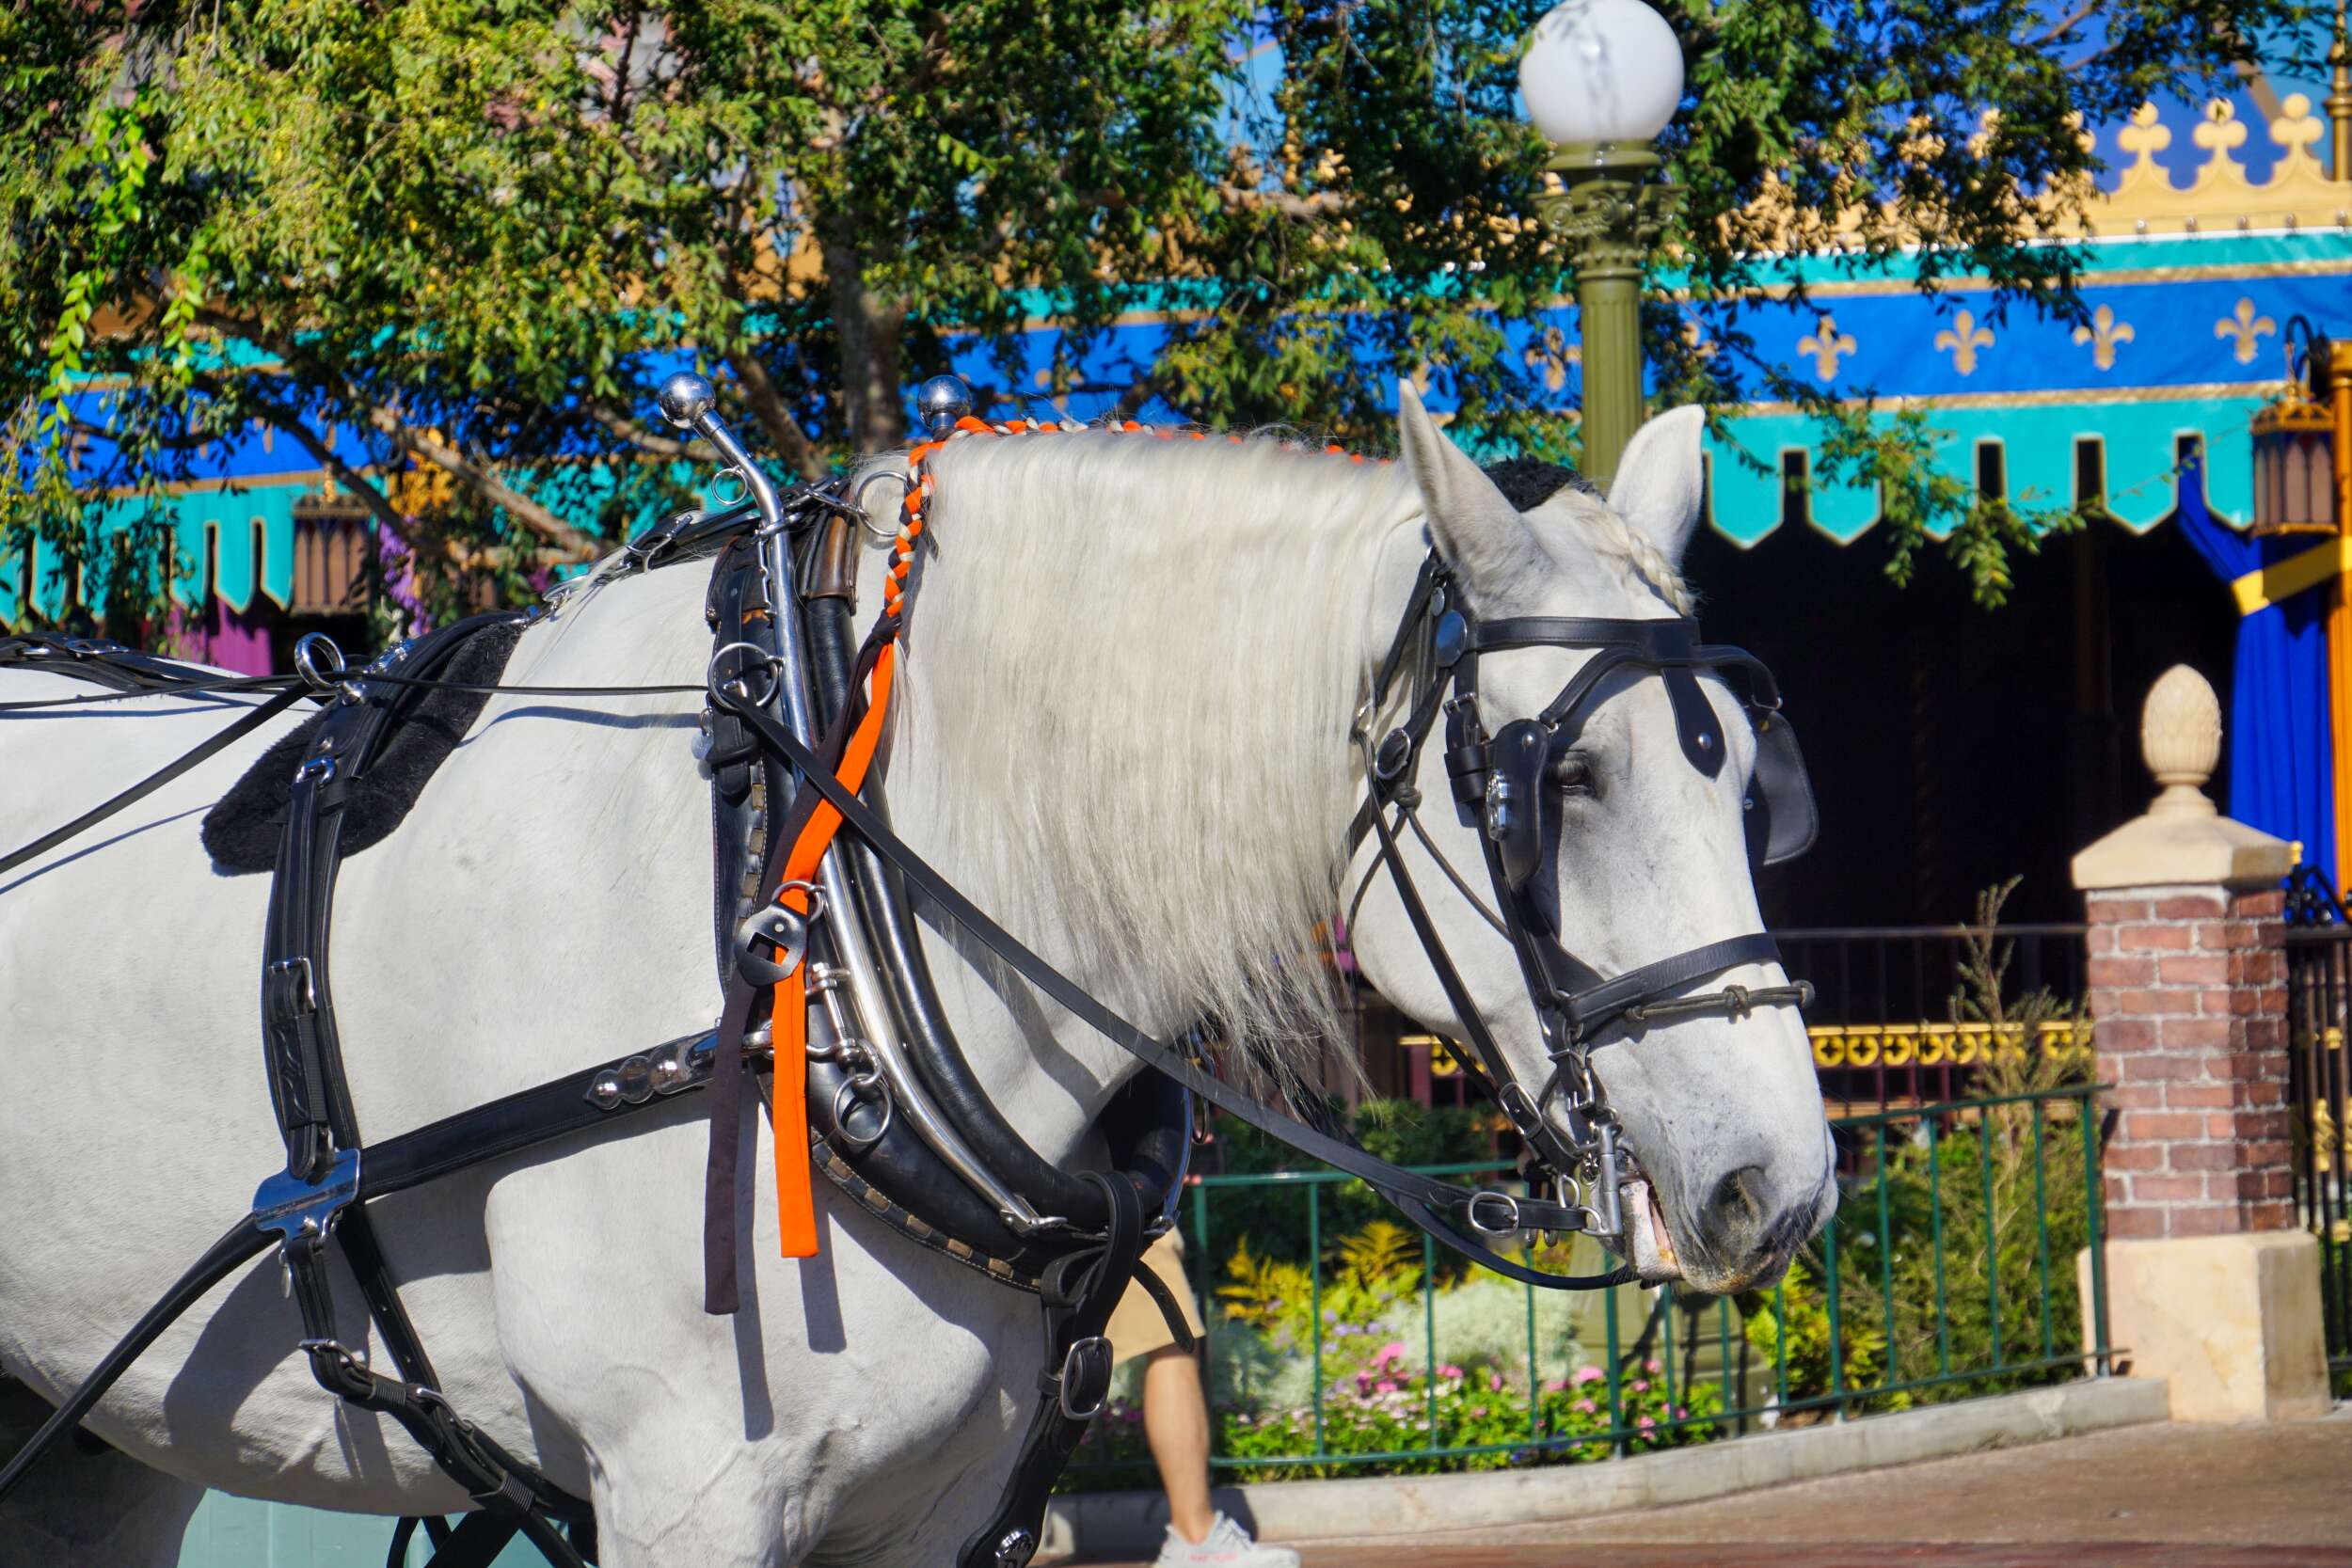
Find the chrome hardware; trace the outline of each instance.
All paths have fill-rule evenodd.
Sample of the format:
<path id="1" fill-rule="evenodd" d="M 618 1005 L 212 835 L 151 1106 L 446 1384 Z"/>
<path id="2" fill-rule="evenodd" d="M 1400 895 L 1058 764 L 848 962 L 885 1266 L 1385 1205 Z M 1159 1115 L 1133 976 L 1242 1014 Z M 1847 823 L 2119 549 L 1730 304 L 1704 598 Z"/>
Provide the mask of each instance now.
<path id="1" fill-rule="evenodd" d="M 337 1150 L 326 1175 L 316 1183 L 306 1182 L 285 1172 L 273 1173 L 258 1186 L 249 1214 L 256 1228 L 277 1231 L 286 1243 L 301 1236 L 322 1234 L 331 1224 L 335 1215 L 358 1196 L 361 1156 L 357 1148 Z"/>
<path id="2" fill-rule="evenodd" d="M 1094 1336 L 1074 1340 L 1067 1350 L 1057 1380 L 1057 1398 L 1062 1415 L 1071 1420 L 1087 1422 L 1099 1414 L 1107 1398 L 1110 1368 L 1111 1345 L 1105 1337 Z M 1073 1384 L 1081 1372 L 1092 1372 L 1095 1390 L 1092 1403 L 1082 1410 L 1073 1405 L 1072 1399 Z M 1099 1357 L 1100 1365 L 1091 1365 Z"/>
<path id="3" fill-rule="evenodd" d="M 1391 731 L 1383 736 L 1375 752 L 1372 766 L 1375 777 L 1384 784 L 1391 783 L 1402 774 L 1412 755 L 1412 738 L 1403 727 Z"/>
<path id="4" fill-rule="evenodd" d="M 974 405 L 973 394 L 967 384 L 951 373 L 930 377 L 921 385 L 916 393 L 917 410 L 926 429 L 934 440 L 945 439 L 955 428 L 959 420 L 970 414 Z"/>
<path id="5" fill-rule="evenodd" d="M 664 379 L 656 394 L 657 405 L 663 418 L 675 427 L 682 429 L 691 428 L 716 405 L 715 388 L 707 377 L 690 371 L 680 371 Z"/>
<path id="6" fill-rule="evenodd" d="M 897 528 L 877 526 L 864 501 L 866 490 L 877 481 L 894 481 L 899 484 L 901 491 L 900 502 L 911 489 L 911 479 L 902 469 L 880 469 L 867 474 L 858 483 L 851 497 L 853 504 L 850 510 L 864 531 L 870 537 L 884 543 L 896 541 Z"/>
<path id="7" fill-rule="evenodd" d="M 1514 827 L 1512 816 L 1514 792 L 1510 781 L 1502 771 L 1497 770 L 1488 775 L 1485 793 L 1484 832 L 1490 841 L 1500 844 L 1508 837 Z"/>
<path id="8" fill-rule="evenodd" d="M 315 1011 L 317 1006 L 314 974 L 310 959 L 306 954 L 273 961 L 266 967 L 271 974 L 293 974 L 298 973 L 300 976 L 299 999 L 304 1009 Z"/>
<path id="9" fill-rule="evenodd" d="M 583 1097 L 597 1109 L 612 1113 L 626 1104 L 642 1104 L 658 1096 L 669 1096 L 685 1091 L 709 1079 L 715 1067 L 716 1035 L 707 1035 L 689 1041 L 674 1041 L 628 1058 L 594 1075 Z"/>
<path id="10" fill-rule="evenodd" d="M 811 962 L 808 967 L 805 988 L 811 997 L 819 997 L 841 987 L 848 978 L 839 967 L 822 962 Z"/>
<path id="11" fill-rule="evenodd" d="M 994 1568 L 1025 1568 L 1037 1549 L 1037 1539 L 1027 1528 L 1022 1527 L 1008 1531 L 996 1544 L 993 1560 Z"/>
<path id="12" fill-rule="evenodd" d="M 873 1146 L 887 1133 L 895 1115 L 895 1101 L 888 1081 L 874 1073 L 857 1073 L 844 1079 L 836 1087 L 832 1101 L 832 1118 L 836 1135 L 859 1152 Z M 878 1120 L 870 1132 L 858 1132 L 848 1119 L 859 1104 L 873 1103 L 880 1106 Z"/>
<path id="13" fill-rule="evenodd" d="M 728 654 L 738 650 L 748 651 L 768 672 L 768 684 L 755 698 L 742 684 L 743 674 L 733 677 L 729 693 L 750 706 L 763 708 L 768 707 L 776 695 L 783 664 L 782 657 L 748 641 L 737 641 L 725 644 L 714 651 L 707 670 L 706 684 L 715 689 L 719 686 L 719 661 Z"/>
<path id="14" fill-rule="evenodd" d="M 294 776 L 295 783 L 324 783 L 331 779 L 337 771 L 335 759 L 329 755 L 321 754 L 308 758 L 299 765 Z"/>
<path id="15" fill-rule="evenodd" d="M 1521 1228 L 1519 1202 L 1514 1195 L 1495 1190 L 1482 1190 L 1473 1194 L 1467 1204 L 1467 1218 L 1473 1228 L 1486 1235 L 1498 1236 L 1515 1232 Z M 1500 1206 L 1499 1218 L 1490 1224 L 1481 1205 Z"/>
<path id="16" fill-rule="evenodd" d="M 755 910 L 738 926 L 735 938 L 737 973 L 749 984 L 772 986 L 786 980 L 800 964 L 804 954 L 811 925 L 824 913 L 825 902 L 822 892 L 805 881 L 794 881 L 779 890 L 777 901 Z M 784 892 L 797 889 L 804 893 L 813 907 L 804 913 L 780 902 Z M 762 944 L 772 951 L 772 957 L 763 955 L 759 950 Z"/>
<path id="17" fill-rule="evenodd" d="M 345 657 L 337 643 L 324 632 L 310 632 L 296 640 L 293 651 L 293 659 L 297 673 L 308 686 L 318 692 L 331 689 L 347 669 Z"/>

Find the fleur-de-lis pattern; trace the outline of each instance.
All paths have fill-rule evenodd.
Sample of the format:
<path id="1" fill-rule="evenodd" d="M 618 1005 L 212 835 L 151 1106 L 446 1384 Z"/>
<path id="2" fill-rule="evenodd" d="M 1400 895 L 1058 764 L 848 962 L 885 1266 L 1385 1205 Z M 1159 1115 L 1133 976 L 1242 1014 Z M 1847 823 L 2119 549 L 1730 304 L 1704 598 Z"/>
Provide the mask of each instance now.
<path id="1" fill-rule="evenodd" d="M 2074 327 L 2072 340 L 2078 345 L 2092 344 L 2094 365 L 2101 371 L 2110 370 L 2115 362 L 2117 345 L 2136 340 L 2135 329 L 2128 324 L 2118 321 L 2111 307 L 2103 304 L 2098 307 L 2090 325 Z"/>
<path id="2" fill-rule="evenodd" d="M 1952 352 L 1954 367 L 1959 376 L 1969 376 L 1977 366 L 1978 349 L 1992 346 L 1995 337 L 1989 329 L 1979 326 L 1971 311 L 1963 309 L 1956 312 L 1952 327 L 1938 332 L 1934 340 L 1935 349 Z"/>
<path id="3" fill-rule="evenodd" d="M 2253 362 L 2257 355 L 2257 339 L 2276 332 L 2276 324 L 2270 316 L 2257 314 L 2254 303 L 2250 297 L 2242 296 L 2236 303 L 2233 315 L 2216 321 L 2214 330 L 2215 338 L 2235 338 L 2234 357 L 2240 365 Z"/>
<path id="4" fill-rule="evenodd" d="M 1856 352 L 1857 344 L 1853 336 L 1837 331 L 1834 316 L 1825 313 L 1820 316 L 1816 331 L 1800 340 L 1797 346 L 1800 353 L 1813 357 L 1820 379 L 1826 382 L 1835 377 L 1840 357 Z"/>

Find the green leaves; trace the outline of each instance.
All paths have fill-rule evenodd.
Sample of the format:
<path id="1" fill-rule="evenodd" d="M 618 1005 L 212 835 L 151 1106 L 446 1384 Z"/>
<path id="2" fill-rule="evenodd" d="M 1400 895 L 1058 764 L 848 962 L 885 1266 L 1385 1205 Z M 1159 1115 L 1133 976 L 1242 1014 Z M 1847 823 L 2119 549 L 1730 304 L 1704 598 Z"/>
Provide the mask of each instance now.
<path id="1" fill-rule="evenodd" d="M 501 573 L 625 532 L 690 477 L 643 404 L 656 364 L 682 348 L 717 371 L 729 411 L 803 473 L 903 438 L 903 390 L 976 340 L 987 347 L 995 413 L 1085 394 L 1125 416 L 1158 399 L 1205 424 L 1295 426 L 1361 449 L 1386 447 L 1394 382 L 1409 377 L 1452 395 L 1459 431 L 1485 447 L 1572 457 L 1565 351 L 1509 330 L 1560 298 L 1566 258 L 1530 203 L 1546 150 L 1518 115 L 1515 59 L 1543 0 L 728 0 L 691 8 L 618 0 L 243 0 L 97 16 L 67 0 L 40 0 L 0 19 L 0 556 L 39 535 L 69 561 L 87 548 L 77 487 L 161 495 L 204 445 L 266 428 L 298 440 L 338 430 L 362 470 L 440 463 L 455 489 L 414 532 L 448 548 L 416 563 L 430 578 L 495 554 Z M 2059 514 L 1987 508 L 1932 469 L 1926 424 L 1834 405 L 1756 351 L 1750 315 L 1807 305 L 1761 258 L 1788 242 L 1769 204 L 1859 212 L 1857 270 L 1923 233 L 1922 287 L 1979 278 L 1999 305 L 2072 311 L 2078 257 L 2040 238 L 2014 193 L 2059 189 L 2089 167 L 2072 117 L 2108 118 L 2153 90 L 2218 82 L 2257 33 L 2310 9 L 2292 0 L 2127 0 L 2056 30 L 2039 0 L 1875 0 L 1828 12 L 1803 0 L 1660 0 L 1684 39 L 1692 103 L 1664 141 L 1680 203 L 1659 245 L 1678 281 L 1644 317 L 1662 391 L 1719 407 L 1785 398 L 1820 416 L 1822 465 L 1883 488 L 1892 573 L 1907 577 L 1935 540 L 1990 604 Z M 103 411 L 68 399 L 95 377 L 109 388 Z M 1703 360 L 1685 333 L 1697 317 L 1717 352 Z"/>

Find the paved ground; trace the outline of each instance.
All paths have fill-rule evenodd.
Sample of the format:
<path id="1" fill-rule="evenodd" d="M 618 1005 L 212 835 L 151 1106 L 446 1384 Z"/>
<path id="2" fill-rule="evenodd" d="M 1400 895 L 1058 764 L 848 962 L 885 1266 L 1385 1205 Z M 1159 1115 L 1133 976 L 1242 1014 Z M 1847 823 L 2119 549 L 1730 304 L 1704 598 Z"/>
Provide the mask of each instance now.
<path id="1" fill-rule="evenodd" d="M 1723 1499 L 1560 1525 L 1306 1545 L 1304 1568 L 1840 1568 L 1917 1563 L 1937 1568 L 2352 1568 L 2352 1410 L 2323 1420 L 2270 1427 L 2148 1426 L 1743 1494 Z"/>

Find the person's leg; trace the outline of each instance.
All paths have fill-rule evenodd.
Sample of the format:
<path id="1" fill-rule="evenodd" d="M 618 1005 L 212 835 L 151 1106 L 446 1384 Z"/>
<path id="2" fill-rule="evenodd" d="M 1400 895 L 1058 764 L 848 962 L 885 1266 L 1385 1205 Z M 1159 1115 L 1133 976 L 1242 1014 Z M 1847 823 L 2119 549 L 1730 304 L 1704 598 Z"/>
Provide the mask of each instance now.
<path id="1" fill-rule="evenodd" d="M 1146 1436 L 1168 1500 L 1170 1524 L 1185 1541 L 1198 1544 L 1206 1538 L 1214 1523 L 1208 1479 L 1210 1433 L 1208 1410 L 1198 1367 L 1192 1354 L 1171 1344 L 1146 1356 L 1142 1401 Z"/>

